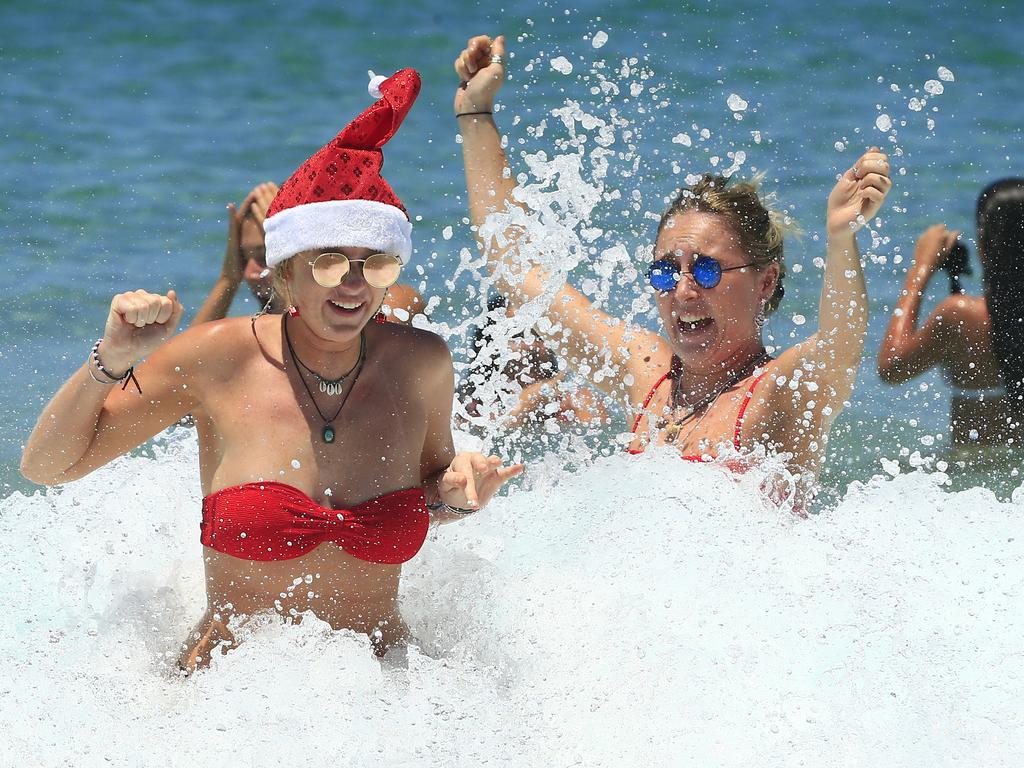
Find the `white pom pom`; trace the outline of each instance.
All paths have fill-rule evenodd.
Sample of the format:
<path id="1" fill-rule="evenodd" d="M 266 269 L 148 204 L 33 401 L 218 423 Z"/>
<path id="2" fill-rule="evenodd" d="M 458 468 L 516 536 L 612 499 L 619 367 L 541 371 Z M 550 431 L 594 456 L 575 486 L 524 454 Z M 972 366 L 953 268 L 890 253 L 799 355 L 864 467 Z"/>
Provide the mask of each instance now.
<path id="1" fill-rule="evenodd" d="M 388 77 L 377 75 L 370 69 L 368 73 L 370 80 L 368 87 L 369 94 L 375 99 L 379 99 L 383 97 L 383 94 L 380 90 L 380 86 Z"/>

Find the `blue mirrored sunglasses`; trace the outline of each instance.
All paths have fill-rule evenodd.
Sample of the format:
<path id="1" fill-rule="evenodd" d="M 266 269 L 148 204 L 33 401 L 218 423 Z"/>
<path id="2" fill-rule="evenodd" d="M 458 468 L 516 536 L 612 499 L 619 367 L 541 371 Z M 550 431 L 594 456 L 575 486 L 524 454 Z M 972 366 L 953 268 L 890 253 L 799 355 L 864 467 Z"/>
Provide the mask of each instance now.
<path id="1" fill-rule="evenodd" d="M 697 255 L 692 264 L 691 270 L 684 272 L 675 260 L 667 258 L 660 259 L 653 262 L 648 269 L 648 278 L 651 285 L 657 291 L 665 292 L 674 290 L 678 284 L 683 274 L 690 274 L 699 287 L 707 289 L 716 287 L 720 282 L 723 273 L 753 266 L 753 262 L 733 267 L 723 268 L 717 259 L 703 255 Z"/>

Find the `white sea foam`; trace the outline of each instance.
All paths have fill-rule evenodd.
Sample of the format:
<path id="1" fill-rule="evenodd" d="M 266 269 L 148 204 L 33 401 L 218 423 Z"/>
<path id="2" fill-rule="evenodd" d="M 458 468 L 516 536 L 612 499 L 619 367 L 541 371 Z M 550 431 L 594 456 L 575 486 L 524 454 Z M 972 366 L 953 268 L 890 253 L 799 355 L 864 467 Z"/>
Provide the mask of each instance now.
<path id="1" fill-rule="evenodd" d="M 222 760 L 271 765 L 649 765 L 1020 765 L 1024 757 L 1024 673 L 1021 554 L 1024 543 L 1024 486 L 1005 504 L 981 489 L 949 494 L 940 475 L 916 471 L 854 484 L 834 510 L 803 520 L 756 501 L 757 474 L 734 479 L 717 467 L 681 463 L 670 451 L 605 458 L 575 473 L 534 465 L 532 490 L 515 490 L 475 517 L 437 529 L 404 573 L 402 609 L 418 639 L 404 663 L 377 663 L 364 636 L 330 630 L 312 617 L 296 628 L 266 618 L 243 630 L 241 646 L 187 681 L 170 674 L 177 646 L 204 607 L 198 526 L 199 496 L 194 437 L 182 432 L 159 440 L 155 458 L 126 458 L 67 488 L 0 501 L 3 596 L 0 763 L 31 764 L 199 765 Z"/>

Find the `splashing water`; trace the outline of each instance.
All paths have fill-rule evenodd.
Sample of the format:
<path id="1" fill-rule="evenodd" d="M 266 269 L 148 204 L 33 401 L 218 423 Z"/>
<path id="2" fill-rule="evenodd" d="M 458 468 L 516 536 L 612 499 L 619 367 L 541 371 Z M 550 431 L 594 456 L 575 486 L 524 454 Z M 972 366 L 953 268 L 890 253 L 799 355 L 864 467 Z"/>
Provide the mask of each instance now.
<path id="1" fill-rule="evenodd" d="M 27 498 L 18 493 L 0 502 L 6 609 L 0 639 L 4 661 L 0 721 L 6 735 L 0 757 L 30 754 L 42 764 L 133 763 L 146 754 L 173 755 L 172 764 L 192 765 L 229 753 L 241 760 L 425 765 L 652 764 L 784 765 L 945 764 L 1015 765 L 1024 757 L 1024 654 L 1020 653 L 1024 485 L 1006 505 L 980 489 L 948 494 L 943 474 L 916 472 L 854 484 L 836 509 L 804 521 L 755 501 L 760 474 L 732 477 L 718 467 L 684 464 L 670 451 L 607 458 L 577 473 L 545 468 L 534 472 L 534 488 L 516 490 L 473 518 L 435 530 L 420 555 L 405 567 L 401 606 L 416 638 L 405 660 L 376 661 L 364 636 L 331 630 L 311 616 L 295 627 L 261 616 L 239 630 L 240 646 L 186 681 L 171 674 L 178 643 L 204 607 L 195 438 L 176 429 L 158 440 L 154 457 L 123 458 L 78 483 Z"/>

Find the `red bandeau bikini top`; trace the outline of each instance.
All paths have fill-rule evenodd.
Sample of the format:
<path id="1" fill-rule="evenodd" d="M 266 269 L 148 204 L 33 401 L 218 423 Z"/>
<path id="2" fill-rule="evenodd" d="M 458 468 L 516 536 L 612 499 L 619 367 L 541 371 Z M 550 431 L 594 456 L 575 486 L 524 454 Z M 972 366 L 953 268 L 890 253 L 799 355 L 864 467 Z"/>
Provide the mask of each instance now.
<path id="1" fill-rule="evenodd" d="M 410 560 L 420 549 L 426 537 L 429 525 L 429 515 L 421 488 L 401 490 L 366 501 L 347 509 L 332 509 L 321 506 L 296 487 L 277 482 L 254 482 L 225 488 L 204 497 L 202 506 L 201 543 L 219 552 L 247 560 L 263 561 L 286 560 L 305 555 L 324 542 L 332 541 L 354 557 L 373 563 L 398 564 Z"/>

